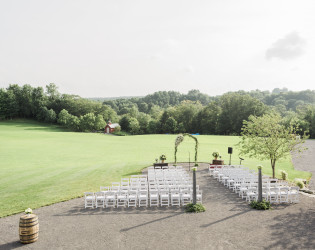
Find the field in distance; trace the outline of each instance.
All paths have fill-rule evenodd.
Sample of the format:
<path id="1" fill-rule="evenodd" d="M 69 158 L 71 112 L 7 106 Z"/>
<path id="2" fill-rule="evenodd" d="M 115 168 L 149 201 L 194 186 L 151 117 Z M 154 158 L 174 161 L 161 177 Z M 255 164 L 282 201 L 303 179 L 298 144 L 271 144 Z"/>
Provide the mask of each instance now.
<path id="1" fill-rule="evenodd" d="M 137 174 L 144 168 L 151 165 L 162 153 L 167 156 L 167 162 L 174 162 L 174 144 L 176 135 L 149 135 L 127 136 L 113 136 L 96 133 L 85 133 L 69 132 L 55 125 L 49 125 L 27 120 L 0 121 L 0 217 L 24 211 L 28 207 L 35 208 L 81 196 L 86 191 L 98 191 L 100 186 L 106 186 L 115 181 L 119 181 L 121 177 L 127 177 L 133 174 Z M 209 162 L 213 159 L 211 155 L 213 151 L 219 151 L 227 165 L 229 161 L 227 147 L 233 147 L 232 164 L 239 164 L 239 158 L 235 144 L 239 141 L 239 137 L 233 136 L 220 136 L 198 135 L 199 147 L 198 162 Z M 178 162 L 188 162 L 190 153 L 191 162 L 194 158 L 194 141 L 186 137 L 184 142 L 179 146 L 178 155 Z M 281 170 L 287 170 L 290 179 L 297 177 L 307 179 L 311 177 L 310 173 L 293 170 L 290 156 L 277 164 L 277 174 Z M 269 161 L 262 162 L 255 159 L 244 158 L 243 165 L 256 170 L 258 164 L 264 165 L 263 174 L 271 175 L 271 169 Z"/>

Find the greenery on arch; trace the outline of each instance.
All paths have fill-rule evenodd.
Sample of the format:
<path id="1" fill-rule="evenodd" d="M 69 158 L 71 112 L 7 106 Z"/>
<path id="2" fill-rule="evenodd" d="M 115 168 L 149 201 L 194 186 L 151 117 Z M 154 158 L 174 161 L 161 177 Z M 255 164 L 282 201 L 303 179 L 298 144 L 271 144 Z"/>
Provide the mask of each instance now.
<path id="1" fill-rule="evenodd" d="M 182 133 L 184 134 L 180 134 L 176 137 L 175 144 L 175 150 L 174 154 L 175 158 L 175 165 L 177 162 L 177 156 L 178 146 L 179 146 L 181 142 L 183 142 L 185 136 L 187 136 L 193 139 L 194 139 L 195 143 L 195 156 L 194 161 L 195 159 L 195 165 L 197 164 L 198 152 L 198 139 L 194 136 L 188 133 Z"/>

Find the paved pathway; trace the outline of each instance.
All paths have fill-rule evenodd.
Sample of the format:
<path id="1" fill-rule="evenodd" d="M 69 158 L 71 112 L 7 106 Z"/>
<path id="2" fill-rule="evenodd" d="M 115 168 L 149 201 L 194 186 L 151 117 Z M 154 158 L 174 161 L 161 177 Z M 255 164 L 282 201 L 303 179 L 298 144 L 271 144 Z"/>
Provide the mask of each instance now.
<path id="1" fill-rule="evenodd" d="M 34 212 L 39 216 L 40 226 L 39 240 L 35 243 L 27 245 L 23 245 L 18 242 L 18 227 L 20 214 L 7 217 L 0 219 L 0 249 L 128 249 L 260 249 L 315 249 L 315 199 L 305 196 L 301 196 L 301 201 L 297 204 L 275 206 L 272 211 L 259 211 L 249 208 L 245 201 L 210 177 L 207 170 L 207 165 L 203 164 L 198 170 L 198 182 L 204 194 L 203 202 L 207 209 L 206 213 L 194 214 L 186 214 L 182 208 L 159 208 L 113 209 L 84 209 L 83 197 L 37 209 Z"/>

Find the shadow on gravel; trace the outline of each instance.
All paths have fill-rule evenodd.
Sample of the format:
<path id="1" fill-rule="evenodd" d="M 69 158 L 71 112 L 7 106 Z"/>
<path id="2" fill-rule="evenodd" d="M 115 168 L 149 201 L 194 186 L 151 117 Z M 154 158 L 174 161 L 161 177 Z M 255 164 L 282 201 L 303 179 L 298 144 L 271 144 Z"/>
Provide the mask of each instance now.
<path id="1" fill-rule="evenodd" d="M 181 213 L 177 213 L 172 215 L 171 215 L 161 218 L 151 221 L 141 224 L 139 224 L 139 225 L 128 228 L 121 229 L 120 232 L 125 232 L 136 228 L 150 224 L 164 220 L 177 216 L 183 214 Z"/>
<path id="2" fill-rule="evenodd" d="M 18 241 L 12 241 L 14 242 L 10 242 L 5 244 L 0 245 L 0 250 L 14 249 L 18 249 L 17 248 L 25 246 L 25 245 Z"/>
<path id="3" fill-rule="evenodd" d="M 246 211 L 245 211 L 232 215 L 222 219 L 212 222 L 208 224 L 201 225 L 201 227 L 208 227 L 221 222 L 225 221 L 229 219 L 232 219 L 233 218 L 244 214 L 250 212 L 250 210 Z"/>
<path id="4" fill-rule="evenodd" d="M 273 248 L 286 249 L 315 249 L 315 209 L 307 210 L 300 209 L 300 211 L 296 213 L 289 213 L 277 216 L 274 219 L 276 223 L 269 228 L 272 233 L 272 237 L 271 241 L 274 242 L 265 249 Z"/>

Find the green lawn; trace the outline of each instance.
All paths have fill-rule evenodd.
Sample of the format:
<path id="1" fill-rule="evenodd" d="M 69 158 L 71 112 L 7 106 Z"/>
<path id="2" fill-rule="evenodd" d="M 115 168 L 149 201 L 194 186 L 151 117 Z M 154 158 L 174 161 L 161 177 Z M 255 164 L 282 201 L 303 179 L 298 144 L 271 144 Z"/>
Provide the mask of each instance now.
<path id="1" fill-rule="evenodd" d="M 114 181 L 119 181 L 121 177 L 139 173 L 140 170 L 152 164 L 159 155 L 164 154 L 168 157 L 167 161 L 173 161 L 175 135 L 112 136 L 101 134 L 69 132 L 57 126 L 47 125 L 31 121 L 16 120 L 12 121 L 0 122 L 0 217 L 20 212 L 29 207 L 34 208 L 82 196 L 84 191 L 97 191 L 101 185 L 108 185 Z M 222 158 L 228 163 L 227 147 L 233 146 L 234 150 L 232 164 L 239 164 L 238 155 L 234 146 L 238 141 L 239 137 L 227 136 L 204 136 L 198 136 L 199 144 L 199 162 L 209 162 L 212 158 L 211 153 L 216 150 L 222 153 Z M 180 145 L 178 153 L 178 161 L 187 162 L 190 153 L 191 161 L 194 157 L 194 141 L 186 137 L 184 142 Z M 278 163 L 277 170 L 283 169 L 287 171 L 291 179 L 298 177 L 307 179 L 311 177 L 309 173 L 294 170 L 290 159 Z M 271 174 L 271 168 L 268 161 L 264 162 L 245 158 L 244 165 L 255 169 L 258 164 L 264 165 L 263 174 Z"/>

